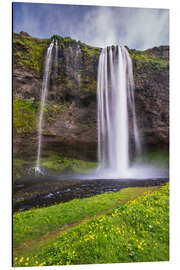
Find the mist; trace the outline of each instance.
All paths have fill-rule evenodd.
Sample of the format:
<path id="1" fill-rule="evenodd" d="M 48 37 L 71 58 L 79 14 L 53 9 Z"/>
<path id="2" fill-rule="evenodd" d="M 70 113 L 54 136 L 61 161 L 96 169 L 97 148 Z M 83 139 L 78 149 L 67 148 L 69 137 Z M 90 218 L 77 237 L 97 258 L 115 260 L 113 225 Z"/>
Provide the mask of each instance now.
<path id="1" fill-rule="evenodd" d="M 13 6 L 14 16 L 13 27 L 13 31 L 16 32 L 24 31 L 35 37 L 48 38 L 55 34 L 63 36 L 70 36 L 74 39 L 79 40 L 90 45 L 98 47 L 104 47 L 108 45 L 125 45 L 131 48 L 142 50 L 162 45 L 169 45 L 169 10 L 165 9 L 136 8 L 88 6 L 41 4 L 15 3 Z"/>

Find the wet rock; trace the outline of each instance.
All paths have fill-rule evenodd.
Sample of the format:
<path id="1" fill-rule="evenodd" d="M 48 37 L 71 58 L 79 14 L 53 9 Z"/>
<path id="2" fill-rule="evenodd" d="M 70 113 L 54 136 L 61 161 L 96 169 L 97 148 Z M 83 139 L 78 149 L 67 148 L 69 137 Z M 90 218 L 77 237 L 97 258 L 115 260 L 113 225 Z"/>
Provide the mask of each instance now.
<path id="1" fill-rule="evenodd" d="M 66 202 L 71 200 L 75 198 L 81 198 L 93 196 L 98 194 L 116 192 L 122 189 L 127 187 L 146 186 L 158 186 L 163 184 L 167 182 L 169 178 L 147 179 L 128 179 L 120 179 L 115 180 L 107 179 L 89 180 L 67 179 L 61 180 L 57 178 L 50 178 L 48 177 L 43 179 L 41 178 L 22 178 L 18 181 L 22 184 L 24 181 L 24 188 L 18 188 L 17 186 L 13 193 L 13 211 L 15 212 L 21 210 L 27 210 L 33 207 L 43 207 L 55 204 L 56 203 Z"/>
<path id="2" fill-rule="evenodd" d="M 44 196 L 45 200 L 46 198 L 50 198 L 54 197 L 54 194 L 52 193 L 50 193 Z"/>

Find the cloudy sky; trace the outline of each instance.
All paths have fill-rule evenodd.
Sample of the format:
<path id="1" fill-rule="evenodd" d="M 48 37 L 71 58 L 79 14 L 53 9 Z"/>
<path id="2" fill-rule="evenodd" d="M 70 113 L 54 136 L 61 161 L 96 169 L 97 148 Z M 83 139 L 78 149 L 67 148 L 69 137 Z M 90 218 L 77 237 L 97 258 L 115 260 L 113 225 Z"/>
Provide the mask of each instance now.
<path id="1" fill-rule="evenodd" d="M 156 46 L 163 45 L 169 45 L 169 10 L 165 9 L 128 8 L 120 7 L 84 6 L 73 5 L 51 4 L 20 3 L 13 3 L 13 31 L 17 33 L 24 31 L 35 37 L 48 38 L 55 34 L 63 36 L 70 36 L 74 39 L 79 40 L 93 46 L 102 47 L 113 44 L 126 45 L 130 48 L 142 50 Z"/>

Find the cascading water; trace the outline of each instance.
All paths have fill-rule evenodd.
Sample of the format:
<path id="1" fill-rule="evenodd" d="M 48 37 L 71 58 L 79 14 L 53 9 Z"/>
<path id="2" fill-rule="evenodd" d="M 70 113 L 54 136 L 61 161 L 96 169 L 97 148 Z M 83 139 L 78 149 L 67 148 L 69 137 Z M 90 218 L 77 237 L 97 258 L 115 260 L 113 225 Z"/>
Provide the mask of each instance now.
<path id="1" fill-rule="evenodd" d="M 82 59 L 80 58 L 82 58 L 82 54 L 80 45 L 78 43 L 76 50 L 74 62 L 75 66 L 75 69 L 79 71 L 81 67 L 81 63 Z M 76 79 L 78 83 L 78 86 L 80 86 L 81 80 L 81 74 L 79 73 L 77 74 L 76 75 Z"/>
<path id="2" fill-rule="evenodd" d="M 107 47 L 102 50 L 99 60 L 97 90 L 98 110 L 98 161 L 99 165 L 97 169 L 84 175 L 73 176 L 74 178 L 91 179 L 106 179 L 138 178 L 161 177 L 167 174 L 167 170 L 162 170 L 145 164 L 135 163 L 130 167 L 130 152 L 133 152 L 135 158 L 141 154 L 141 145 L 136 120 L 134 93 L 134 86 L 132 62 L 128 52 L 126 48 L 122 46 L 111 47 Z M 38 130 L 38 150 L 35 171 L 38 175 L 42 173 L 40 166 L 41 148 L 42 137 L 43 115 L 46 98 L 48 91 L 48 85 L 51 67 L 53 46 L 55 46 L 54 70 L 57 75 L 58 47 L 58 43 L 53 40 L 47 50 L 42 88 L 41 105 Z M 81 54 L 79 46 L 74 60 L 77 68 Z M 73 56 L 73 52 L 71 47 L 69 47 L 69 55 L 67 55 L 67 64 Z M 133 146 L 133 151 L 130 151 L 130 145 Z"/>
<path id="3" fill-rule="evenodd" d="M 51 62 L 52 51 L 54 44 L 54 40 L 53 40 L 47 50 L 47 54 L 46 57 L 44 74 L 43 79 L 42 87 L 41 102 L 40 114 L 39 118 L 38 131 L 38 145 L 37 158 L 35 170 L 36 173 L 41 173 L 40 166 L 41 147 L 42 139 L 42 130 L 43 120 L 44 108 L 47 95 L 48 91 L 48 85 L 50 72 Z"/>
<path id="4" fill-rule="evenodd" d="M 69 48 L 70 57 L 73 57 L 73 51 L 71 46 L 69 44 L 68 50 Z"/>
<path id="5" fill-rule="evenodd" d="M 99 164 L 98 171 L 101 175 L 106 174 L 110 175 L 115 178 L 120 177 L 126 177 L 130 165 L 129 150 L 129 116 L 131 115 L 132 120 L 134 142 L 135 148 L 135 153 L 138 154 L 141 152 L 141 146 L 136 121 L 134 98 L 134 86 L 132 64 L 129 54 L 126 48 L 122 46 L 118 46 L 114 47 L 107 47 L 102 50 L 99 61 L 98 74 L 97 96 L 98 98 L 98 158 Z"/>
<path id="6" fill-rule="evenodd" d="M 55 61 L 54 65 L 55 63 L 54 74 L 54 78 L 56 79 L 57 78 L 58 70 L 58 42 L 56 38 L 55 45 Z"/>

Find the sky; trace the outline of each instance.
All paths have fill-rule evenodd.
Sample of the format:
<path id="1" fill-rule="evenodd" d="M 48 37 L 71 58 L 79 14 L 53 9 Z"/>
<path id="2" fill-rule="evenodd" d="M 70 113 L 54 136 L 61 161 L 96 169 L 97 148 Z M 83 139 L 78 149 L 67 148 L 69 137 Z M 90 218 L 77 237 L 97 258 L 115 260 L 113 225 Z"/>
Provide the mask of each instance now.
<path id="1" fill-rule="evenodd" d="M 69 36 L 74 39 L 79 40 L 89 45 L 99 47 L 104 47 L 110 45 L 125 45 L 133 49 L 144 50 L 156 46 L 165 45 L 169 45 L 169 9 L 137 8 L 115 7 L 91 6 L 72 5 L 54 4 L 44 4 L 15 2 L 13 5 L 13 31 L 17 33 L 24 31 L 34 37 L 45 38 L 49 38 L 55 34 L 65 37 L 65 36 Z"/>

